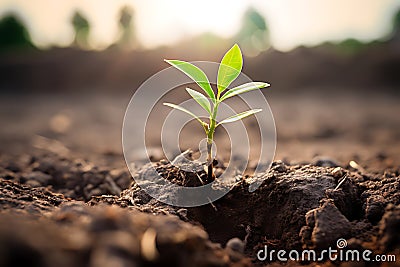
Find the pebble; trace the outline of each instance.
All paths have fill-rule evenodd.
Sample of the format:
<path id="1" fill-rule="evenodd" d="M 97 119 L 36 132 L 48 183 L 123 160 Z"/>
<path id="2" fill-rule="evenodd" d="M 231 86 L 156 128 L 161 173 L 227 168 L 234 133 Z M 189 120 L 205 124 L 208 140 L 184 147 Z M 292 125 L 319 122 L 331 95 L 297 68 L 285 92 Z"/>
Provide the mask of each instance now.
<path id="1" fill-rule="evenodd" d="M 230 248 L 232 250 L 237 252 L 242 253 L 244 252 L 245 244 L 242 240 L 236 237 L 229 240 L 226 245 L 226 248 Z"/>
<path id="2" fill-rule="evenodd" d="M 338 179 L 344 176 L 344 171 L 341 167 L 337 167 L 331 172 L 333 173 L 331 173 L 333 177 Z"/>
<path id="3" fill-rule="evenodd" d="M 284 162 L 280 160 L 273 162 L 272 165 L 272 169 L 278 172 L 282 173 L 287 171 L 287 167 L 286 167 Z"/>

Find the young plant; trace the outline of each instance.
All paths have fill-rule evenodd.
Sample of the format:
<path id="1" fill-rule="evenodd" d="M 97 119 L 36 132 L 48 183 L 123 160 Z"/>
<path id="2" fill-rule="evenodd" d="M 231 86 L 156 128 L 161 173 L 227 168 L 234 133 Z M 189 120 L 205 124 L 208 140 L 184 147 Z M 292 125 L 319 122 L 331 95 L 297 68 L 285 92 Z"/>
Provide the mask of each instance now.
<path id="1" fill-rule="evenodd" d="M 261 109 L 254 109 L 239 113 L 225 119 L 219 122 L 216 121 L 218 110 L 220 103 L 229 98 L 243 93 L 258 89 L 266 88 L 270 84 L 263 82 L 252 82 L 240 85 L 231 89 L 227 89 L 232 82 L 238 77 L 241 72 L 243 64 L 242 54 L 239 47 L 236 43 L 223 57 L 220 64 L 217 77 L 217 92 L 215 94 L 205 73 L 199 68 L 188 62 L 177 60 L 164 60 L 168 63 L 184 73 L 200 86 L 200 88 L 204 91 L 205 95 L 188 87 L 186 90 L 190 95 L 200 106 L 206 110 L 209 115 L 209 119 L 208 123 L 204 121 L 193 113 L 183 107 L 170 103 L 162 103 L 165 105 L 184 112 L 196 119 L 203 127 L 207 136 L 207 152 L 208 180 L 212 182 L 215 178 L 213 170 L 212 146 L 214 134 L 216 129 L 219 125 L 237 121 L 261 111 Z"/>

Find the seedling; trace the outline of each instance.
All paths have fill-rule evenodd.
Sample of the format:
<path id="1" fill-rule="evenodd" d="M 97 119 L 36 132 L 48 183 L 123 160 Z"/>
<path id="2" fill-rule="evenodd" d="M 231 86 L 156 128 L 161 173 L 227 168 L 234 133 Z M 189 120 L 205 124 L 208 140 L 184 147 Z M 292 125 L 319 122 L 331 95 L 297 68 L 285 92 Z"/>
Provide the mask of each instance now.
<path id="1" fill-rule="evenodd" d="M 246 83 L 228 90 L 229 85 L 238 77 L 241 72 L 243 64 L 242 52 L 236 43 L 223 57 L 220 64 L 217 77 L 217 93 L 215 94 L 205 73 L 198 67 L 188 62 L 177 60 L 165 60 L 165 61 L 185 74 L 198 84 L 205 94 L 199 92 L 189 88 L 185 89 L 190 95 L 200 106 L 206 110 L 209 115 L 209 119 L 208 123 L 190 111 L 180 106 L 170 103 L 162 103 L 165 105 L 175 109 L 179 110 L 188 114 L 194 118 L 201 124 L 205 131 L 207 138 L 207 152 L 208 180 L 211 181 L 215 180 L 212 152 L 212 146 L 214 134 L 217 127 L 222 124 L 238 121 L 261 111 L 261 109 L 254 109 L 239 113 L 218 122 L 216 120 L 220 103 L 227 99 L 249 91 L 265 88 L 270 84 L 263 82 L 254 82 Z"/>

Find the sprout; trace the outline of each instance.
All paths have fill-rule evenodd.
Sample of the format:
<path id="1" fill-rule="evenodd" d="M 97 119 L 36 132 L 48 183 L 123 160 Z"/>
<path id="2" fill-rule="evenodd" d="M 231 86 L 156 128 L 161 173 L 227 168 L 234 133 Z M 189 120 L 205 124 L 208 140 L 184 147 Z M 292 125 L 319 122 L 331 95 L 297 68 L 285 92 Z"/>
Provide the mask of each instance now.
<path id="1" fill-rule="evenodd" d="M 205 73 L 198 67 L 188 62 L 177 60 L 165 60 L 165 61 L 185 74 L 198 84 L 205 94 L 199 92 L 189 88 L 185 89 L 190 95 L 209 115 L 209 122 L 207 123 L 190 111 L 180 106 L 169 103 L 163 103 L 164 105 L 184 112 L 196 119 L 203 127 L 207 136 L 207 152 L 208 180 L 211 181 L 215 179 L 213 171 L 212 144 L 215 131 L 219 125 L 237 121 L 259 112 L 263 110 L 259 109 L 254 109 L 239 113 L 218 122 L 216 120 L 219 104 L 225 100 L 231 97 L 247 92 L 268 87 L 270 84 L 263 82 L 251 82 L 229 89 L 229 85 L 238 77 L 241 72 L 243 64 L 242 54 L 239 47 L 236 43 L 224 56 L 219 67 L 217 79 L 217 94 L 215 94 Z"/>

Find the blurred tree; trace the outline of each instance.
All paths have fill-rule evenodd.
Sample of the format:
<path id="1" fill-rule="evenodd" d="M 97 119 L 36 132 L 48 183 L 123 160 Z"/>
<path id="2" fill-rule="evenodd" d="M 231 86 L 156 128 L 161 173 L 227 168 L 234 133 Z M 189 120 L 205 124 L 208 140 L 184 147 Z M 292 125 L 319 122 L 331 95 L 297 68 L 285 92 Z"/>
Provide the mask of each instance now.
<path id="1" fill-rule="evenodd" d="M 90 29 L 89 21 L 78 12 L 75 12 L 74 16 L 72 17 L 72 21 L 71 21 L 75 32 L 74 45 L 79 47 L 82 48 L 88 48 L 89 44 L 88 40 Z"/>
<path id="2" fill-rule="evenodd" d="M 121 9 L 120 16 L 119 24 L 120 28 L 121 36 L 118 43 L 122 48 L 127 49 L 133 49 L 136 44 L 136 39 L 134 33 L 132 20 L 133 18 L 133 12 L 132 8 L 126 6 Z"/>
<path id="3" fill-rule="evenodd" d="M 400 8 L 396 13 L 393 19 L 393 28 L 398 30 L 399 28 L 400 30 Z"/>
<path id="4" fill-rule="evenodd" d="M 21 21 L 17 17 L 16 15 L 11 14 L 6 16 L 0 20 L 0 50 L 21 49 L 32 48 L 34 47 L 31 41 L 31 39 L 27 30 Z"/>
<path id="5" fill-rule="evenodd" d="M 395 40 L 400 41 L 400 8 L 396 13 L 393 18 L 392 33 L 392 38 Z"/>
<path id="6" fill-rule="evenodd" d="M 337 44 L 337 46 L 341 52 L 348 54 L 355 54 L 361 51 L 369 45 L 356 39 L 352 38 L 349 38 Z"/>
<path id="7" fill-rule="evenodd" d="M 244 53 L 251 56 L 255 56 L 261 52 L 266 50 L 270 47 L 269 32 L 265 19 L 258 11 L 251 7 L 245 13 L 242 20 L 242 25 L 235 37 L 235 40 L 239 43 L 242 48 Z"/>

